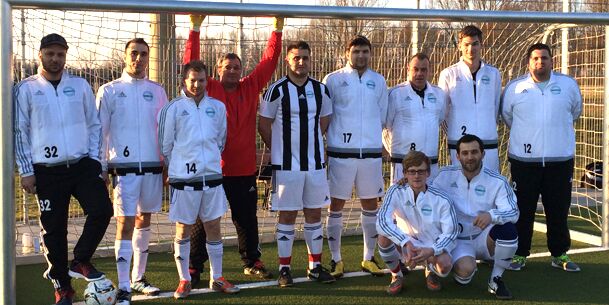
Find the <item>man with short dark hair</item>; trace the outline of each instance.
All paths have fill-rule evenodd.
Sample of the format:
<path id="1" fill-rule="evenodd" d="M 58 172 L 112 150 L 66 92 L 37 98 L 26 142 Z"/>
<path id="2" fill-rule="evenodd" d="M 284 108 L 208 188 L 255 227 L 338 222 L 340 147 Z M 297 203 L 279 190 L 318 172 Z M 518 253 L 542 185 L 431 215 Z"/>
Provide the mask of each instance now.
<path id="1" fill-rule="evenodd" d="M 459 32 L 459 48 L 461 52 L 461 58 L 459 62 L 443 70 L 439 75 L 438 86 L 443 89 L 447 96 L 448 103 L 447 118 L 447 138 L 452 164 L 457 166 L 458 162 L 456 155 L 456 143 L 459 138 L 467 134 L 472 134 L 481 138 L 486 152 L 483 162 L 485 167 L 499 172 L 498 142 L 497 125 L 500 109 L 499 103 L 501 92 L 501 75 L 498 69 L 481 60 L 483 39 L 481 30 L 473 25 L 468 25 Z"/>
<path id="2" fill-rule="evenodd" d="M 82 78 L 68 74 L 64 69 L 68 47 L 66 40 L 58 34 L 49 34 L 41 39 L 39 55 L 41 66 L 39 73 L 20 82 L 14 89 L 13 99 L 15 110 L 14 135 L 16 159 L 23 189 L 28 193 L 36 194 L 39 206 L 45 254 L 49 266 L 43 276 L 52 281 L 55 288 L 55 303 L 63 305 L 71 305 L 74 293 L 70 277 L 95 281 L 105 277 L 104 273 L 95 269 L 90 260 L 105 233 L 112 214 L 112 207 L 106 186 L 101 176 L 100 151 L 101 127 L 93 93 L 89 84 Z M 82 233 L 74 249 L 74 259 L 68 268 L 68 246 L 67 237 L 68 209 L 71 195 L 76 198 L 87 216 Z"/>
<path id="3" fill-rule="evenodd" d="M 485 154 L 483 142 L 478 136 L 468 134 L 460 138 L 457 142 L 457 155 L 460 165 L 455 165 L 442 168 L 433 182 L 433 186 L 445 191 L 453 201 L 457 215 L 459 231 L 456 241 L 456 247 L 451 252 L 453 263 L 454 280 L 463 285 L 470 283 L 477 269 L 476 259 L 487 260 L 493 260 L 493 266 L 487 289 L 499 299 L 511 299 L 512 295 L 503 281 L 502 276 L 505 270 L 509 265 L 518 246 L 518 237 L 514 223 L 517 221 L 519 213 L 515 196 L 505 177 L 493 170 L 484 167 L 482 160 Z"/>
<path id="4" fill-rule="evenodd" d="M 344 265 L 341 255 L 341 242 L 343 226 L 342 212 L 346 201 L 351 199 L 354 185 L 362 207 L 361 220 L 364 243 L 361 266 L 363 271 L 376 275 L 384 275 L 383 271 L 374 260 L 374 253 L 376 245 L 376 223 L 378 207 L 378 198 L 384 195 L 384 182 L 382 172 L 382 133 L 387 113 L 387 85 L 383 76 L 369 68 L 372 46 L 366 37 L 357 35 L 347 44 L 345 54 L 348 61 L 347 66 L 329 74 L 323 80 L 333 98 L 331 122 L 327 134 L 328 171 L 331 200 L 328 214 L 326 231 L 330 250 L 332 255 L 331 267 L 332 275 L 338 278 L 344 274 Z"/>
<path id="5" fill-rule="evenodd" d="M 403 159 L 402 164 L 404 180 L 403 184 L 394 184 L 388 190 L 379 212 L 379 217 L 376 225 L 379 233 L 378 243 L 381 256 L 392 273 L 392 280 L 386 291 L 391 295 L 397 295 L 402 289 L 404 276 L 399 265 L 400 254 L 395 246 L 399 247 L 405 258 L 406 263 L 412 267 L 419 265 L 425 265 L 426 286 L 431 291 L 437 291 L 441 289 L 441 283 L 439 277 L 446 277 L 452 268 L 451 251 L 454 247 L 455 239 L 458 234 L 457 216 L 453 207 L 453 203 L 446 193 L 432 186 L 427 186 L 427 181 L 430 175 L 431 162 L 425 154 L 419 151 L 409 151 Z"/>
<path id="6" fill-rule="evenodd" d="M 236 229 L 239 244 L 238 248 L 243 264 L 245 274 L 267 279 L 272 277 L 272 273 L 267 270 L 260 258 L 262 254 L 259 245 L 259 236 L 257 214 L 256 153 L 256 117 L 260 93 L 270 80 L 276 68 L 281 51 L 281 40 L 284 21 L 283 17 L 274 17 L 274 28 L 260 61 L 251 73 L 242 78 L 243 67 L 239 55 L 232 53 L 225 54 L 218 59 L 217 66 L 218 80 L 208 77 L 207 91 L 209 96 L 218 99 L 226 105 L 228 117 L 226 146 L 222 154 L 223 185 L 231 210 L 231 216 Z M 190 271 L 194 286 L 198 282 L 203 264 L 207 259 L 207 254 L 202 246 L 205 241 L 205 231 L 201 222 L 197 221 L 193 227 L 191 261 Z M 184 64 L 200 57 L 199 28 L 205 16 L 191 15 L 191 28 L 184 56 Z"/>
<path id="7" fill-rule="evenodd" d="M 295 223 L 298 211 L 302 210 L 304 215 L 304 235 L 308 253 L 308 262 L 307 275 L 309 279 L 324 283 L 333 283 L 335 279 L 321 264 L 323 241 L 321 218 L 321 208 L 329 205 L 329 191 L 325 168 L 323 135 L 327 129 L 332 108 L 329 93 L 325 85 L 309 77 L 311 65 L 311 49 L 305 41 L 290 44 L 286 49 L 287 75 L 269 86 L 262 100 L 259 119 L 259 132 L 263 141 L 271 150 L 271 161 L 273 169 L 273 188 L 271 192 L 271 206 L 273 211 L 278 211 L 278 220 L 276 231 L 279 261 L 279 271 L 278 286 L 283 287 L 292 286 L 291 260 L 295 229 Z"/>
<path id="8" fill-rule="evenodd" d="M 502 98 L 502 116 L 510 131 L 508 157 L 511 167 L 512 180 L 521 213 L 517 225 L 520 242 L 510 270 L 520 270 L 526 265 L 526 257 L 530 254 L 533 224 L 540 194 L 546 217 L 547 231 L 547 245 L 552 257 L 551 266 L 573 272 L 580 271 L 580 267 L 571 261 L 567 253 L 571 242 L 567 220 L 571 203 L 571 193 L 575 151 L 575 135 L 574 124 L 582 112 L 582 98 L 577 82 L 569 76 L 552 71 L 553 66 L 551 50 L 546 44 L 536 43 L 527 50 L 529 72 L 506 85 Z"/>
<path id="9" fill-rule="evenodd" d="M 149 60 L 149 45 L 141 38 L 135 38 L 126 43 L 124 57 L 125 67 L 121 77 L 100 87 L 97 96 L 97 101 L 102 129 L 102 176 L 109 184 L 108 173 L 112 174 L 113 200 L 117 226 L 115 249 L 118 283 L 117 305 L 129 305 L 131 300 L 131 289 L 147 295 L 157 295 L 161 290 L 150 284 L 144 276 L 148 255 L 148 245 L 152 234 L 150 226 L 151 213 L 159 212 L 161 208 L 163 183 L 162 179 L 163 165 L 157 139 L 157 114 L 167 102 L 167 96 L 164 89 L 157 83 L 147 79 L 147 71 Z M 129 271 L 132 256 L 134 261 L 130 279 Z"/>
<path id="10" fill-rule="evenodd" d="M 428 56 L 422 53 L 416 53 L 410 60 L 407 66 L 409 80 L 392 88 L 389 93 L 389 97 L 386 128 L 383 139 L 385 146 L 391 157 L 391 182 L 396 183 L 403 178 L 402 160 L 409 151 L 421 151 L 429 157 L 431 162 L 429 179 L 432 180 L 438 173 L 438 149 L 440 124 L 444 120 L 446 103 L 445 93 L 438 87 L 430 84 L 428 80 L 431 73 L 431 64 Z"/>

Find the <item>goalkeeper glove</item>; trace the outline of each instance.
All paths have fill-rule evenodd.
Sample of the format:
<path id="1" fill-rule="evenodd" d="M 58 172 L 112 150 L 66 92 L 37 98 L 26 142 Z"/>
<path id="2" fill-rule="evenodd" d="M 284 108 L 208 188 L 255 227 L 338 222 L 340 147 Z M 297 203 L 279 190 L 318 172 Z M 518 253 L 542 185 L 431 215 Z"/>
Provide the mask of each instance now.
<path id="1" fill-rule="evenodd" d="M 204 15 L 188 15 L 190 16 L 190 20 L 191 28 L 192 29 L 196 31 L 199 31 L 201 25 L 206 16 Z"/>
<path id="2" fill-rule="evenodd" d="M 274 17 L 274 23 L 273 21 L 274 31 L 278 32 L 282 32 L 282 30 L 284 26 L 284 17 Z"/>

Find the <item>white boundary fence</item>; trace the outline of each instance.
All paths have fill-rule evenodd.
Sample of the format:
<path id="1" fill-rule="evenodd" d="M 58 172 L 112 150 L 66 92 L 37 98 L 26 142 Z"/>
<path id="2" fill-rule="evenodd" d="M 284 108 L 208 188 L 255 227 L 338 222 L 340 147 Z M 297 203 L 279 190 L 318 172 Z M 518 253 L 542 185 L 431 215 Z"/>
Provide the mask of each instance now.
<path id="1" fill-rule="evenodd" d="M 150 13 L 177 13 L 190 12 L 211 15 L 238 16 L 282 16 L 298 18 L 381 19 L 393 20 L 471 22 L 568 23 L 586 25 L 605 25 L 605 37 L 609 37 L 609 13 L 560 13 L 538 12 L 488 11 L 409 9 L 362 7 L 347 7 L 253 4 L 207 2 L 198 2 L 179 0 L 148 1 L 136 0 L 108 0 L 97 2 L 86 0 L 0 0 L 0 95 L 1 103 L 0 125 L 2 132 L 0 147 L 0 165 L 2 172 L 0 183 L 2 190 L 2 208 L 0 212 L 0 246 L 2 250 L 0 269 L 2 280 L 0 287 L 0 304 L 16 305 L 15 240 L 15 194 L 13 140 L 13 114 L 12 91 L 13 82 L 12 31 L 12 9 L 28 8 L 88 10 Z M 605 48 L 603 147 L 603 177 L 609 177 L 609 39 L 605 39 Z M 603 179 L 602 247 L 609 248 L 609 179 Z"/>

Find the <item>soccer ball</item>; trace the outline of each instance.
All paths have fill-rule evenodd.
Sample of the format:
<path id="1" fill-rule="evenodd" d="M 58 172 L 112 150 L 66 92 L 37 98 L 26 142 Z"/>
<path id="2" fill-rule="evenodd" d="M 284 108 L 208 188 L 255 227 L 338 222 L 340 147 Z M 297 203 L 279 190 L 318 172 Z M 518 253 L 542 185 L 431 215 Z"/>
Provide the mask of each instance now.
<path id="1" fill-rule="evenodd" d="M 96 281 L 90 282 L 84 292 L 84 301 L 86 305 L 113 305 L 116 303 L 116 299 L 117 291 L 113 283 L 108 279 L 102 279 Z"/>

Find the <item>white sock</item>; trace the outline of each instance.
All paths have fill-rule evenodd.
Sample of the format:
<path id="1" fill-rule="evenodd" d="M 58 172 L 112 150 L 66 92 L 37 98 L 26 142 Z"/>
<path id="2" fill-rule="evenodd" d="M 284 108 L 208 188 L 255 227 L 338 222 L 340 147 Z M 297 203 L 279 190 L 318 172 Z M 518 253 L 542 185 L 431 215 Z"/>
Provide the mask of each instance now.
<path id="1" fill-rule="evenodd" d="M 321 264 L 321 260 L 323 243 L 323 234 L 321 222 L 315 223 L 304 223 L 304 234 L 308 252 L 308 266 L 310 270 L 314 269 L 316 266 Z"/>
<path id="2" fill-rule="evenodd" d="M 384 248 L 379 246 L 379 252 L 381 257 L 392 274 L 394 276 L 398 275 L 403 276 L 399 263 L 400 261 L 400 255 L 396 248 L 397 247 L 393 244 L 386 248 Z"/>
<path id="3" fill-rule="evenodd" d="M 131 261 L 133 253 L 132 245 L 130 240 L 115 240 L 115 253 L 117 270 L 118 282 L 118 288 L 124 291 L 131 291 L 130 285 L 129 272 Z"/>
<path id="4" fill-rule="evenodd" d="M 496 239 L 495 244 L 494 262 L 493 269 L 491 275 L 491 279 L 497 276 L 501 277 L 505 270 L 510 264 L 515 253 L 518 247 L 518 239 L 512 240 L 504 240 Z"/>
<path id="5" fill-rule="evenodd" d="M 222 268 L 223 250 L 223 246 L 222 239 L 218 241 L 206 241 L 206 248 L 208 253 L 210 265 L 210 280 L 216 280 L 222 276 Z"/>
<path id="6" fill-rule="evenodd" d="M 151 233 L 150 226 L 146 228 L 134 228 L 134 235 L 132 241 L 134 253 L 133 260 L 133 266 L 131 274 L 132 281 L 135 282 L 141 280 L 144 275 L 146 268 L 149 251 L 148 253 L 149 242 L 151 237 Z"/>
<path id="7" fill-rule="evenodd" d="M 326 232 L 328 243 L 332 258 L 336 262 L 342 261 L 341 252 L 341 242 L 343 226 L 343 221 L 342 212 L 329 212 L 327 218 L 326 228 Z"/>
<path id="8" fill-rule="evenodd" d="M 278 223 L 276 227 L 276 238 L 278 247 L 279 269 L 286 267 L 290 268 L 292 251 L 294 239 L 294 224 L 290 224 L 292 225 Z"/>
<path id="9" fill-rule="evenodd" d="M 190 246 L 190 238 L 180 240 L 176 239 L 174 242 L 174 247 L 175 251 L 174 256 L 176 263 L 180 280 L 185 280 L 190 281 L 191 277 L 188 270 L 189 266 Z"/>
<path id="10" fill-rule="evenodd" d="M 376 227 L 377 213 L 378 209 L 376 210 L 362 210 L 361 217 L 361 221 L 363 232 L 364 247 L 363 252 L 363 260 L 371 260 L 374 256 L 375 247 L 377 242 L 377 234 Z"/>

